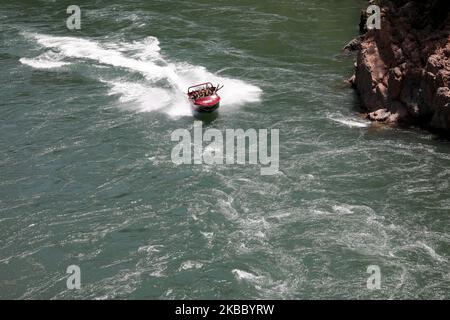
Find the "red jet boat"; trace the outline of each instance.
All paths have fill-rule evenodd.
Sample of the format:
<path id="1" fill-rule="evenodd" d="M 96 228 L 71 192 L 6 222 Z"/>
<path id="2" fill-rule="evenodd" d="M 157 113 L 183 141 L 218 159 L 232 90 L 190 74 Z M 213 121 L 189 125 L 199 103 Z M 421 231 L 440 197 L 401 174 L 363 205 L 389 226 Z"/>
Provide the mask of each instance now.
<path id="1" fill-rule="evenodd" d="M 210 113 L 215 111 L 219 108 L 221 99 L 217 92 L 224 87 L 214 86 L 209 82 L 207 82 L 190 87 L 187 94 L 194 112 L 205 113 Z"/>

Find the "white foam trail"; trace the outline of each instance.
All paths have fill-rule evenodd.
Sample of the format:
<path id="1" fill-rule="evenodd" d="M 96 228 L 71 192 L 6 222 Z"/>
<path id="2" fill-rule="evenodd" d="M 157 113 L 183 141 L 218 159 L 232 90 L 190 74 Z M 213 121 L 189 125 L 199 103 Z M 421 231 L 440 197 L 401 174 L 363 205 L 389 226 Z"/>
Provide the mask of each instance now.
<path id="1" fill-rule="evenodd" d="M 447 260 L 435 252 L 435 250 L 423 242 L 419 241 L 416 242 L 416 243 L 418 247 L 422 247 L 432 258 L 440 262 L 443 262 Z"/>
<path id="2" fill-rule="evenodd" d="M 132 58 L 128 58 L 121 53 L 120 49 L 108 48 L 108 46 L 103 47 L 97 42 L 80 38 L 68 37 L 57 37 L 35 34 L 34 37 L 39 44 L 47 48 L 51 48 L 58 51 L 63 55 L 67 57 L 73 58 L 94 60 L 103 64 L 131 69 L 142 73 L 150 78 L 154 78 L 159 79 L 165 75 L 168 76 L 173 76 L 169 71 L 165 73 L 164 67 L 160 67 L 154 63 L 150 63 Z M 114 47 L 114 45 L 110 45 L 110 47 Z"/>
<path id="3" fill-rule="evenodd" d="M 251 273 L 241 270 L 237 269 L 233 269 L 232 272 L 238 280 L 255 280 L 260 279 L 260 277 Z"/>
<path id="4" fill-rule="evenodd" d="M 349 127 L 364 128 L 370 126 L 371 123 L 368 121 L 357 121 L 353 119 L 349 118 L 346 118 L 342 116 L 338 116 L 336 117 L 332 115 L 327 115 L 328 119 L 332 120 L 332 121 L 340 123 Z"/>
<path id="5" fill-rule="evenodd" d="M 241 105 L 260 101 L 262 90 L 241 80 L 217 76 L 208 71 L 204 67 L 192 65 L 188 63 L 175 63 L 167 60 L 161 55 L 158 38 L 149 37 L 141 41 L 130 43 L 107 43 L 101 44 L 97 41 L 71 37 L 60 37 L 37 34 L 25 34 L 34 39 L 43 47 L 52 49 L 62 56 L 67 58 L 89 60 L 100 64 L 123 68 L 142 74 L 147 81 L 143 83 L 131 83 L 120 79 L 105 81 L 111 88 L 111 94 L 121 95 L 120 102 L 129 106 L 135 104 L 139 111 L 152 111 L 161 109 L 173 116 L 191 115 L 190 106 L 185 94 L 188 87 L 194 84 L 209 81 L 215 84 L 221 83 L 225 86 L 220 93 L 224 110 Z"/>
<path id="6" fill-rule="evenodd" d="M 50 51 L 48 51 L 35 58 L 22 58 L 19 60 L 22 64 L 30 66 L 37 69 L 48 69 L 59 68 L 66 65 L 70 64 L 71 63 L 61 61 L 63 57 L 62 56 Z"/>
<path id="7" fill-rule="evenodd" d="M 196 261 L 186 261 L 182 263 L 179 269 L 179 271 L 193 269 L 199 269 L 203 267 L 203 263 Z"/>

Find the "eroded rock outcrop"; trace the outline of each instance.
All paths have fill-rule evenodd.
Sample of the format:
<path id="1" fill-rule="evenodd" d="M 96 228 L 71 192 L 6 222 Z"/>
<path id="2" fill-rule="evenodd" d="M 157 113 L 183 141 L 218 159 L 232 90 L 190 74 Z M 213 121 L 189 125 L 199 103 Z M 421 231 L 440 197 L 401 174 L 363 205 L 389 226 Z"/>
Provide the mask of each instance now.
<path id="1" fill-rule="evenodd" d="M 377 2 L 381 8 L 381 30 L 360 30 L 363 34 L 347 45 L 346 50 L 356 50 L 358 54 L 354 76 L 349 80 L 360 95 L 368 116 L 371 120 L 393 123 L 415 123 L 450 132 L 450 19 L 449 14 L 450 0 L 413 1 L 401 0 L 386 0 Z"/>

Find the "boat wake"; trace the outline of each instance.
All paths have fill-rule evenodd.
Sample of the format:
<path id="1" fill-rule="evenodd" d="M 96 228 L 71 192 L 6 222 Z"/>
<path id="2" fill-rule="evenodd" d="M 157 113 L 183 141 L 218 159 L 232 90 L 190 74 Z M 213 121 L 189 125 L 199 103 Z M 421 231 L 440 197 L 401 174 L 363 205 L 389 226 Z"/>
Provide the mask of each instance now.
<path id="1" fill-rule="evenodd" d="M 62 56 L 51 51 L 47 51 L 35 58 L 21 58 L 20 61 L 23 64 L 28 65 L 34 68 L 39 69 L 48 69 L 59 68 L 66 65 L 68 65 L 71 63 L 60 61 L 64 58 Z"/>
<path id="2" fill-rule="evenodd" d="M 260 101 L 262 90 L 258 87 L 240 80 L 215 75 L 202 66 L 196 66 L 186 62 L 173 62 L 162 56 L 158 38 L 154 37 L 149 37 L 143 40 L 130 43 L 101 43 L 95 40 L 72 37 L 61 37 L 38 34 L 25 33 L 24 36 L 36 42 L 47 51 L 34 58 L 21 58 L 20 63 L 39 69 L 52 69 L 84 62 L 94 63 L 98 68 L 108 68 L 113 67 L 140 74 L 143 80 L 126 80 L 126 76 L 109 79 L 106 71 L 105 76 L 99 75 L 98 80 L 107 84 L 110 88 L 110 94 L 119 96 L 119 102 L 125 107 L 144 112 L 148 111 L 161 110 L 173 116 L 191 115 L 190 106 L 185 94 L 186 89 L 194 83 L 209 81 L 213 83 L 220 83 L 225 86 L 221 93 L 223 100 L 224 111 L 233 107 Z"/>

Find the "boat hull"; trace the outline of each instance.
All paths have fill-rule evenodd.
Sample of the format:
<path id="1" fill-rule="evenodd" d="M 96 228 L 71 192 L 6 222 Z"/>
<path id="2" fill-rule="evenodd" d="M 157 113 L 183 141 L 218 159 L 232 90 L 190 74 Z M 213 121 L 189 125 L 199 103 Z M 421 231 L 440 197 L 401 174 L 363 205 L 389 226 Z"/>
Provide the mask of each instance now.
<path id="1" fill-rule="evenodd" d="M 195 100 L 191 100 L 191 105 L 194 112 L 203 113 L 211 113 L 217 111 L 220 106 L 220 97 L 217 95 L 211 95 L 213 96 L 209 96 Z"/>
<path id="2" fill-rule="evenodd" d="M 194 112 L 203 113 L 210 113 L 214 112 L 218 110 L 220 106 L 220 102 L 210 106 L 206 106 L 198 105 L 194 103 L 191 103 L 192 108 Z"/>

